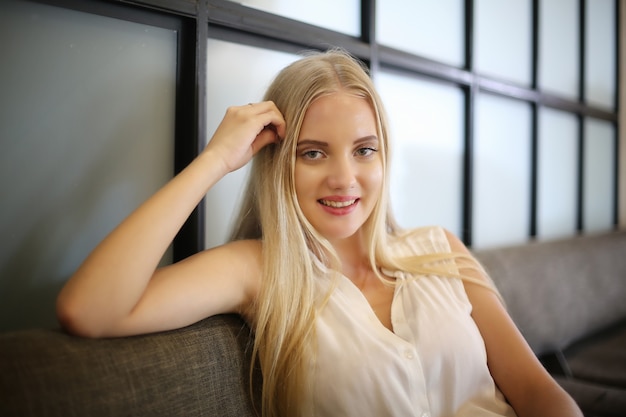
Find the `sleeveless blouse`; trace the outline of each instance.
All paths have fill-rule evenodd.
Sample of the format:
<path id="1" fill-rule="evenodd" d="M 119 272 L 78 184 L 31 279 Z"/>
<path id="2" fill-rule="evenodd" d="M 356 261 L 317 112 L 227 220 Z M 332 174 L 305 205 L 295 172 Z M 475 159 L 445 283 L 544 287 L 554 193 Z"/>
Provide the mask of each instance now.
<path id="1" fill-rule="evenodd" d="M 317 353 L 308 370 L 310 387 L 302 409 L 304 415 L 316 416 L 403 417 L 413 416 L 428 417 L 515 417 L 514 413 L 495 384 L 487 366 L 486 350 L 478 329 L 470 314 L 472 308 L 460 279 L 434 276 L 419 276 L 412 279 L 405 272 L 391 272 L 396 281 L 391 309 L 393 332 L 382 324 L 361 292 L 347 277 L 340 275 L 337 281 L 329 277 L 320 277 L 316 286 L 322 296 L 332 289 L 329 299 L 319 312 L 316 323 L 317 341 Z M 451 252 L 444 230 L 436 226 L 417 230 L 391 246 L 399 256 Z"/>

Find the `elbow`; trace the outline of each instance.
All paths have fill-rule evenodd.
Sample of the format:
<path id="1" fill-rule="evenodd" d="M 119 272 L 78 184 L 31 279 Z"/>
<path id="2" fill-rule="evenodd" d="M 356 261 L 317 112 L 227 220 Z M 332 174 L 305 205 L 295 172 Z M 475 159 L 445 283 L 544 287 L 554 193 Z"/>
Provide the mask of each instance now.
<path id="1" fill-rule="evenodd" d="M 69 297 L 62 292 L 57 298 L 56 303 L 56 317 L 59 324 L 63 330 L 70 334 L 81 337 L 88 338 L 99 338 L 106 337 L 105 331 L 92 320 L 89 319 L 90 315 L 85 306 Z"/>

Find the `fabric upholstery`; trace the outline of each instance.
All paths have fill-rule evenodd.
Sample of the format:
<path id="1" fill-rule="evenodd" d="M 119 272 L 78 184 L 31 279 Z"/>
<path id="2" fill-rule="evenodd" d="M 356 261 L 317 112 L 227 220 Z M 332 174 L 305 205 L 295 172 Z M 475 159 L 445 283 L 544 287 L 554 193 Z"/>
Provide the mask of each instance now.
<path id="1" fill-rule="evenodd" d="M 255 415 L 248 391 L 249 353 L 250 332 L 244 322 L 236 316 L 217 316 L 180 330 L 143 336 L 98 340 L 86 339 L 70 336 L 60 331 L 46 330 L 30 330 L 0 334 L 0 416 L 57 416 L 62 417 L 109 416 L 113 417 L 130 416 L 232 416 L 243 417 Z"/>
<path id="2" fill-rule="evenodd" d="M 576 401 L 587 417 L 622 417 L 626 415 L 626 302 L 626 230 L 603 234 L 582 236 L 565 240 L 537 243 L 479 251 L 474 253 L 489 273 L 504 298 L 510 314 L 533 349 L 558 382 Z"/>
<path id="3" fill-rule="evenodd" d="M 592 382 L 622 388 L 626 398 L 626 321 L 616 328 L 612 328 L 571 347 L 564 352 L 572 377 Z M 626 406 L 623 411 L 626 413 Z"/>
<path id="4" fill-rule="evenodd" d="M 251 349 L 251 336 L 248 327 L 238 316 L 224 315 L 210 318 L 183 329 L 150 335 L 111 339 L 93 340 L 70 336 L 58 330 L 27 330 L 0 334 L 0 417 L 37 417 L 212 416 L 252 417 L 256 415 L 249 393 L 249 368 Z M 580 405 L 587 417 L 614 417 L 626 414 L 626 230 L 592 236 L 479 251 L 475 253 L 489 272 L 506 302 L 511 315 L 538 356 L 550 355 L 557 367 L 556 379 Z M 253 379 L 257 399 L 261 375 L 257 371 Z"/>
<path id="5" fill-rule="evenodd" d="M 476 251 L 475 255 L 489 273 L 504 298 L 510 314 L 535 352 L 539 354 L 562 349 L 581 338 L 613 324 L 626 317 L 626 231 L 583 236 L 570 239 L 534 243 L 512 247 Z"/>
<path id="6" fill-rule="evenodd" d="M 557 382 L 571 395 L 584 412 L 585 417 L 624 417 L 626 414 L 626 396 L 622 389 L 575 379 L 570 379 L 562 377 L 556 377 Z"/>

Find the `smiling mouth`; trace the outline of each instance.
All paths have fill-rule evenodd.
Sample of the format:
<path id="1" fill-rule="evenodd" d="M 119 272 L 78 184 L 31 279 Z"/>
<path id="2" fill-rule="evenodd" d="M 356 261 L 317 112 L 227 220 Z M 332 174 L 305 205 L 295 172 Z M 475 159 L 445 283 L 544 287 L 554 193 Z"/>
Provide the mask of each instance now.
<path id="1" fill-rule="evenodd" d="M 350 206 L 354 204 L 355 204 L 358 199 L 354 199 L 345 201 L 333 201 L 320 199 L 318 202 L 325 206 L 335 208 L 342 208 Z"/>

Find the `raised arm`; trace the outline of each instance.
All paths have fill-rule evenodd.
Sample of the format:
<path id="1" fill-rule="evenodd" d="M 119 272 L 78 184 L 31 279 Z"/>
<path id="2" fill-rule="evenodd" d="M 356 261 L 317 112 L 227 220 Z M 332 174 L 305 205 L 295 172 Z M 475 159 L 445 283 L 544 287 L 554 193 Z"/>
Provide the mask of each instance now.
<path id="1" fill-rule="evenodd" d="M 543 367 L 521 334 L 497 296 L 492 290 L 467 281 L 465 289 L 473 308 L 472 315 L 484 341 L 487 353 L 488 366 L 494 380 L 519 417 L 582 417 L 583 415 L 572 398 L 562 389 Z M 448 239 L 453 252 L 470 254 L 464 244 L 454 234 L 448 233 Z M 466 269 L 461 272 L 487 282 L 487 277 L 472 270 Z"/>
<path id="2" fill-rule="evenodd" d="M 259 149 L 277 140 L 284 135 L 284 119 L 272 101 L 229 108 L 206 148 L 192 163 L 134 211 L 98 245 L 64 286 L 57 299 L 57 315 L 61 324 L 70 332 L 91 337 L 127 335 L 170 329 L 190 324 L 209 315 L 240 310 L 254 290 L 260 267 L 260 244 L 253 242 L 238 242 L 197 254 L 181 262 L 156 270 L 159 261 L 186 219 L 211 187 L 225 175 L 245 165 Z"/>

